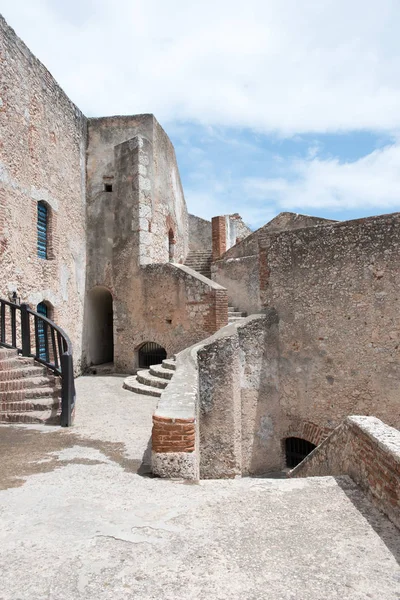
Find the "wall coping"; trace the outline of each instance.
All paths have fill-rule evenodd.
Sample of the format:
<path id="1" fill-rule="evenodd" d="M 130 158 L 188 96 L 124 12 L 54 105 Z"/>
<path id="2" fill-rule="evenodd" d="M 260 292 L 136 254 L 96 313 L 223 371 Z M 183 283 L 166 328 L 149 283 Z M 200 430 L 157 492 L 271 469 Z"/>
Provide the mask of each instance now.
<path id="1" fill-rule="evenodd" d="M 386 453 L 390 454 L 394 461 L 400 465 L 400 431 L 384 423 L 379 419 L 375 417 L 363 416 L 349 416 L 346 420 L 349 424 L 357 427 L 373 441 L 378 446 Z"/>

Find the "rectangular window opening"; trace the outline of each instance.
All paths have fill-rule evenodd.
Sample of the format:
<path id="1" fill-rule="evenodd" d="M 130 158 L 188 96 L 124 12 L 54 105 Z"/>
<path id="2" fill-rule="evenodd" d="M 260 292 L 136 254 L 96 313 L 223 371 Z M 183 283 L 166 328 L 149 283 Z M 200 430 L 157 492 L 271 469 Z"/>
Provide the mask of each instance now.
<path id="1" fill-rule="evenodd" d="M 111 192 L 113 191 L 113 187 L 112 184 L 106 183 L 104 185 L 104 191 L 107 192 Z"/>

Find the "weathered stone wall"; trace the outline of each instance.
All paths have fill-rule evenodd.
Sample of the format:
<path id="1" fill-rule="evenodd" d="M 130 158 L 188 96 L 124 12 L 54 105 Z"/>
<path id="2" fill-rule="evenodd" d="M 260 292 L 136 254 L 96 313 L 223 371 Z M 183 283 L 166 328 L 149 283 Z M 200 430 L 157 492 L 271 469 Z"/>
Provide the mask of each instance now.
<path id="1" fill-rule="evenodd" d="M 261 291 L 264 308 L 273 307 L 279 318 L 280 403 L 283 415 L 289 420 L 298 418 L 331 428 L 337 426 L 345 416 L 352 414 L 374 415 L 393 426 L 399 427 L 398 383 L 400 375 L 400 314 L 398 310 L 398 281 L 400 265 L 400 214 L 395 214 L 275 234 L 259 241 L 265 256 L 266 275 Z M 276 342 L 272 347 L 267 337 L 266 352 L 276 351 Z"/>
<path id="2" fill-rule="evenodd" d="M 194 215 L 189 214 L 189 250 L 192 252 L 209 252 L 211 255 L 212 247 L 212 229 L 211 222 Z"/>
<path id="3" fill-rule="evenodd" d="M 232 305 L 249 314 L 259 313 L 262 309 L 260 295 L 259 268 L 259 259 L 258 255 L 240 257 L 223 260 L 218 260 L 213 263 L 211 267 L 211 278 L 227 289 L 229 304 Z"/>
<path id="4" fill-rule="evenodd" d="M 124 292 L 115 297 L 116 330 L 118 334 L 115 340 L 115 364 L 118 371 L 129 373 L 137 369 L 137 352 L 142 343 L 149 341 L 158 343 L 166 349 L 168 357 L 206 338 L 227 323 L 228 305 L 226 290 L 185 266 L 168 263 L 141 267 L 140 272 L 136 278 L 126 279 Z"/>
<path id="5" fill-rule="evenodd" d="M 212 279 L 227 288 L 229 302 L 238 308 L 250 314 L 261 312 L 262 308 L 260 293 L 260 273 L 262 280 L 264 268 L 263 256 L 259 248 L 259 240 L 263 240 L 263 246 L 268 236 L 279 231 L 289 230 L 326 224 L 332 221 L 290 213 L 281 213 L 271 221 L 255 232 L 249 234 L 240 242 L 229 249 L 229 245 L 221 246 L 214 253 L 214 262 L 211 267 Z M 220 226 L 224 228 L 223 217 L 218 217 L 222 220 Z M 217 261 L 217 255 L 221 256 Z"/>
<path id="6" fill-rule="evenodd" d="M 52 317 L 69 335 L 73 344 L 75 363 L 78 369 L 80 363 L 86 267 L 85 182 L 86 119 L 60 88 L 47 70 L 35 57 L 0 16 L 0 196 L 0 295 L 6 297 L 14 291 L 34 308 L 44 299 L 53 306 Z M 45 201 L 50 211 L 49 251 L 48 260 L 37 258 L 37 201 Z"/>
<path id="7" fill-rule="evenodd" d="M 394 427 L 400 427 L 400 418 L 398 398 L 400 330 L 400 316 L 397 309 L 400 237 L 400 214 L 386 216 L 265 235 L 262 251 L 265 261 L 261 291 L 266 317 L 238 327 L 238 352 L 241 360 L 240 383 L 242 403 L 241 436 L 241 473 L 250 473 L 277 470 L 285 466 L 284 441 L 287 437 L 301 437 L 316 444 L 350 414 L 375 415 Z M 206 472 L 215 477 L 217 467 L 221 476 L 230 476 L 231 450 L 221 438 L 219 418 L 236 406 L 236 397 L 228 387 L 224 390 L 226 376 L 239 378 L 238 372 L 231 373 L 232 358 L 227 362 L 207 363 L 203 373 L 200 366 L 200 378 L 205 377 L 223 398 L 223 407 L 215 402 L 200 429 L 203 442 L 207 439 L 209 461 Z M 238 431 L 231 429 L 232 439 L 236 439 Z M 219 456 L 213 460 L 213 452 Z"/>
<path id="8" fill-rule="evenodd" d="M 140 115 L 133 117 L 114 117 L 89 120 L 88 173 L 88 264 L 87 290 L 91 290 L 97 285 L 111 290 L 114 302 L 114 340 L 116 369 L 135 369 L 133 359 L 135 346 L 142 341 L 157 341 L 165 339 L 165 312 L 171 312 L 171 300 L 163 297 L 158 283 L 143 266 L 157 263 L 183 262 L 188 252 L 188 217 L 173 146 L 164 132 L 152 115 Z M 158 305 L 161 309 L 160 315 L 146 310 L 141 304 L 144 300 L 142 291 L 155 310 Z M 175 282 L 171 270 L 161 270 L 164 278 L 171 275 L 171 291 L 165 286 L 166 293 L 173 292 Z M 171 352 L 185 347 L 169 340 L 168 348 Z M 86 348 L 86 362 L 91 364 L 90 349 Z M 108 185 L 112 185 L 112 191 L 105 191 Z M 151 323 L 146 322 L 148 313 L 151 317 Z M 181 322 L 182 341 L 185 338 Z M 189 335 L 190 343 L 196 341 Z"/>
<path id="9" fill-rule="evenodd" d="M 386 425 L 377 418 L 352 416 L 348 418 L 338 427 L 334 430 L 330 436 L 289 474 L 293 477 L 328 476 L 349 475 L 364 491 L 370 498 L 393 522 L 396 526 L 400 528 L 400 431 Z"/>

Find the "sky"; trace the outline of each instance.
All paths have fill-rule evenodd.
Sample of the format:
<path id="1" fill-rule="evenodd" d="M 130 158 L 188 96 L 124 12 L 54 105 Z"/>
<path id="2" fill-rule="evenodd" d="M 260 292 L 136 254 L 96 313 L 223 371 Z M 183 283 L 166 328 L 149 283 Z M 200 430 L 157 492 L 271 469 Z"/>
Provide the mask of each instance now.
<path id="1" fill-rule="evenodd" d="M 122 114 L 154 113 L 174 144 L 189 211 L 208 220 L 214 215 L 238 212 L 254 230 L 284 210 L 342 220 L 400 211 L 400 0 L 211 0 L 0 0 L 0 12 L 33 52 L 44 63 L 73 102 L 89 117 Z"/>

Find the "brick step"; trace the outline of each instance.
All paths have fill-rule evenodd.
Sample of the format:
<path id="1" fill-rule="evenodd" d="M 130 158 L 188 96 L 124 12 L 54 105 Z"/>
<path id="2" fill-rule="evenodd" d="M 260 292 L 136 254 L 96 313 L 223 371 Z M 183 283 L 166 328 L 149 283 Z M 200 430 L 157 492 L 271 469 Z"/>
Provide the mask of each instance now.
<path id="1" fill-rule="evenodd" d="M 8 371 L 0 371 L 0 381 L 8 381 L 21 379 L 33 377 L 37 376 L 40 377 L 47 374 L 47 369 L 44 367 L 33 365 L 35 366 L 24 366 L 17 369 L 13 369 Z"/>
<path id="2" fill-rule="evenodd" d="M 0 381 L 0 392 L 5 391 L 15 391 L 24 390 L 32 388 L 39 388 L 49 386 L 55 386 L 56 382 L 56 378 L 48 376 L 38 376 L 36 377 L 26 377 L 12 380 Z"/>
<path id="3" fill-rule="evenodd" d="M 13 357 L 15 357 L 19 354 L 18 353 L 16 349 L 11 349 L 0 347 L 0 361 Z"/>
<path id="4" fill-rule="evenodd" d="M 36 411 L 30 412 L 16 413 L 0 412 L 0 423 L 6 424 L 15 423 L 38 423 L 56 425 L 60 424 L 60 410 L 47 410 L 45 411 Z"/>
<path id="5" fill-rule="evenodd" d="M 15 402 L 33 399 L 38 398 L 48 397 L 52 397 L 56 394 L 60 394 L 60 390 L 58 386 L 52 387 L 48 386 L 46 387 L 34 388 L 30 388 L 22 390 L 14 391 L 0 391 L 0 403 L 5 402 Z"/>
<path id="6" fill-rule="evenodd" d="M 61 399 L 58 397 L 42 397 L 44 398 L 33 399 L 11 402 L 0 402 L 0 412 L 5 413 L 17 413 L 35 411 L 58 410 L 61 406 Z"/>
<path id="7" fill-rule="evenodd" d="M 8 370 L 17 369 L 21 367 L 30 366 L 34 365 L 34 359 L 32 358 L 15 356 L 15 357 L 10 358 L 0 361 L 0 371 Z"/>
<path id="8" fill-rule="evenodd" d="M 142 370 L 138 371 L 136 376 L 139 383 L 161 389 L 165 389 L 168 384 L 167 380 L 160 377 L 151 375 L 150 370 Z"/>
<path id="9" fill-rule="evenodd" d="M 138 382 L 136 376 L 130 376 L 125 379 L 123 384 L 123 388 L 136 393 L 156 397 L 160 397 L 162 392 L 161 389 L 146 385 Z"/>
<path id="10" fill-rule="evenodd" d="M 149 371 L 152 376 L 164 379 L 168 379 L 168 380 L 172 379 L 173 375 L 173 371 L 169 369 L 164 368 L 162 364 L 158 365 L 151 365 Z"/>
<path id="11" fill-rule="evenodd" d="M 162 364 L 165 369 L 176 370 L 176 361 L 173 359 L 164 359 L 162 362 Z"/>

